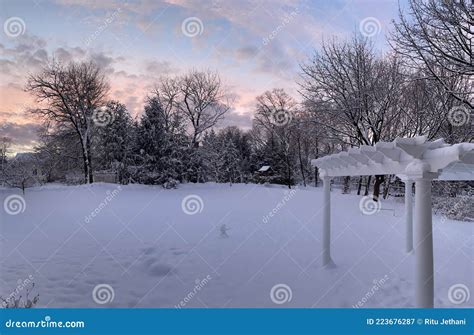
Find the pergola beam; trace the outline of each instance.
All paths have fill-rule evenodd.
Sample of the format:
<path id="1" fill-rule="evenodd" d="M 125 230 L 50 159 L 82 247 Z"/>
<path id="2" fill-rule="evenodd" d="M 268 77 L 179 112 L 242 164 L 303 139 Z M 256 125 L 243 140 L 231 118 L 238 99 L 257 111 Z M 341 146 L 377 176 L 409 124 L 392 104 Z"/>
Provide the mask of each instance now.
<path id="1" fill-rule="evenodd" d="M 452 145 L 446 144 L 442 139 L 430 142 L 426 142 L 426 137 L 421 136 L 413 138 L 398 138 L 392 142 L 380 142 L 373 146 L 363 146 L 349 149 L 349 151 L 312 160 L 312 165 L 319 167 L 323 182 L 324 204 L 322 235 L 323 235 L 322 256 L 323 267 L 333 264 L 330 247 L 331 217 L 330 184 L 331 178 L 340 176 L 383 175 L 395 174 L 401 177 L 405 184 L 406 248 L 406 252 L 415 252 L 415 269 L 416 307 L 431 308 L 434 304 L 434 274 L 432 224 L 431 183 L 433 179 L 448 180 L 474 180 L 474 143 L 463 143 Z M 415 181 L 415 222 L 413 222 L 413 202 L 412 187 Z"/>
<path id="2" fill-rule="evenodd" d="M 464 172 L 471 175 L 474 165 L 474 143 L 463 143 L 452 145 L 448 145 L 439 140 L 432 142 L 426 142 L 426 137 L 417 137 L 412 139 L 398 139 L 393 142 L 379 142 L 375 147 L 365 146 L 358 148 L 351 148 L 348 153 L 344 152 L 312 160 L 312 164 L 326 170 L 328 176 L 335 177 L 352 175 L 401 174 L 405 174 L 407 168 L 415 162 L 420 162 L 428 164 L 430 168 L 430 172 L 436 173 L 441 170 L 442 172 L 439 179 L 446 180 L 455 180 L 454 177 L 449 177 L 450 171 L 458 173 Z"/>

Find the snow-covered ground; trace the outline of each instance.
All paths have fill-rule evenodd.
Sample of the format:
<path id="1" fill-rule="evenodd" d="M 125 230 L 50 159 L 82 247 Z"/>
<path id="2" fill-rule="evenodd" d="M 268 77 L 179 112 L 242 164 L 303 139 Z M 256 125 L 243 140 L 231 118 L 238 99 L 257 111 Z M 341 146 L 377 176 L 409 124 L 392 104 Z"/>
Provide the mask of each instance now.
<path id="1" fill-rule="evenodd" d="M 133 185 L 119 187 L 112 184 L 95 184 L 91 186 L 70 186 L 50 185 L 26 190 L 25 205 L 16 215 L 9 215 L 1 207 L 1 257 L 0 296 L 7 297 L 14 291 L 24 295 L 24 281 L 30 279 L 36 283 L 33 293 L 40 293 L 39 307 L 210 307 L 414 307 L 414 255 L 405 254 L 403 207 L 402 201 L 389 200 L 382 203 L 382 210 L 372 215 L 364 215 L 359 208 L 360 196 L 342 195 L 340 190 L 332 191 L 332 251 L 336 267 L 329 269 L 320 268 L 322 195 L 320 188 L 309 187 L 291 192 L 280 186 L 198 184 L 181 186 L 175 190 L 165 190 L 160 187 Z M 448 294 L 449 288 L 460 283 L 474 294 L 473 224 L 447 220 L 434 215 L 435 277 L 435 307 L 474 307 L 473 298 L 461 304 L 454 304 Z M 3 205 L 8 196 L 21 193 L 16 190 L 1 189 L 0 196 Z"/>

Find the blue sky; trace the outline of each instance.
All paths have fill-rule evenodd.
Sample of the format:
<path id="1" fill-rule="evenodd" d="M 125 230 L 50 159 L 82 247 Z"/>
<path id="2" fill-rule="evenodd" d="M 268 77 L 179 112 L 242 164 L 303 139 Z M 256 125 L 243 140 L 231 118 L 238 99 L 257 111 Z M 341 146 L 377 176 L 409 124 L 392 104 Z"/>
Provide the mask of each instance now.
<path id="1" fill-rule="evenodd" d="M 31 149 L 34 144 L 37 121 L 21 112 L 32 103 L 31 97 L 23 91 L 26 75 L 38 71 L 47 59 L 53 57 L 64 61 L 93 59 L 106 69 L 112 87 L 111 96 L 125 103 L 133 115 L 139 115 L 143 106 L 143 99 L 160 77 L 179 74 L 191 69 L 211 69 L 219 72 L 227 88 L 236 98 L 234 108 L 225 121 L 226 124 L 249 128 L 256 96 L 271 88 L 284 88 L 297 99 L 297 83 L 300 63 L 308 59 L 320 46 L 324 39 L 337 38 L 343 40 L 366 29 L 380 53 L 389 49 L 385 38 L 391 27 L 391 20 L 397 18 L 398 2 L 390 0 L 327 0 L 235 1 L 139 0 L 129 1 L 107 0 L 0 0 L 0 19 L 4 25 L 0 40 L 0 69 L 1 73 L 0 114 L 0 128 L 4 134 L 14 138 L 17 151 Z M 12 22 L 18 23 L 21 32 L 10 30 Z M 403 0 L 401 6 L 407 6 Z"/>

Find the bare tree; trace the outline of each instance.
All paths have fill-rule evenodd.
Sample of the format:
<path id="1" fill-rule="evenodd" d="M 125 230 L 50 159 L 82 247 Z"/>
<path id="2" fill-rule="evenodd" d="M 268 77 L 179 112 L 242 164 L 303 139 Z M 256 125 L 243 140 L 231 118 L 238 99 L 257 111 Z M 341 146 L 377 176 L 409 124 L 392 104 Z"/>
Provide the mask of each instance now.
<path id="1" fill-rule="evenodd" d="M 391 43 L 395 51 L 409 59 L 413 65 L 427 69 L 430 76 L 443 85 L 445 90 L 460 102 L 474 108 L 472 78 L 474 74 L 474 58 L 473 53 L 474 35 L 474 6 L 471 0 L 448 0 L 444 1 L 430 0 L 409 0 L 409 7 L 408 14 L 404 14 L 400 9 L 399 22 L 394 24 L 395 30 L 392 34 Z M 467 90 L 461 91 L 453 90 L 449 82 L 453 76 L 458 77 L 471 78 L 471 87 Z"/>
<path id="2" fill-rule="evenodd" d="M 0 166 L 0 185 L 3 185 L 15 188 L 20 188 L 25 194 L 25 189 L 34 185 L 42 184 L 43 180 L 39 158 L 37 154 L 28 152 L 29 153 L 18 153 L 13 157 L 8 158 L 5 156 Z M 0 138 L 0 150 L 2 150 L 9 147 L 10 142 L 9 138 Z"/>
<path id="3" fill-rule="evenodd" d="M 181 94 L 177 106 L 189 122 L 191 127 L 191 145 L 195 147 L 199 146 L 199 141 L 203 133 L 217 124 L 217 122 L 223 118 L 225 114 L 230 108 L 230 97 L 225 91 L 218 74 L 211 71 L 192 71 L 181 77 L 179 81 Z"/>
<path id="4" fill-rule="evenodd" d="M 342 43 L 334 40 L 323 45 L 321 52 L 315 55 L 309 64 L 302 65 L 302 74 L 301 93 L 306 101 L 305 105 L 311 107 L 314 113 L 314 122 L 326 128 L 329 138 L 340 142 L 343 147 L 365 145 L 373 145 L 382 140 L 392 140 L 399 135 L 400 129 L 392 127 L 403 111 L 399 106 L 403 77 L 399 60 L 394 55 L 382 56 L 376 56 L 372 45 L 368 40 L 355 35 L 351 41 Z M 384 176 L 376 176 L 373 198 L 378 199 Z"/>
<path id="5" fill-rule="evenodd" d="M 7 162 L 7 155 L 11 146 L 12 142 L 11 138 L 7 137 L 3 136 L 5 137 L 0 137 L 0 171 L 2 171 L 5 166 Z"/>
<path id="6" fill-rule="evenodd" d="M 172 78 L 162 77 L 158 82 L 147 99 L 149 103 L 154 97 L 159 102 L 162 108 L 164 126 L 166 133 L 175 134 L 176 132 L 181 133 L 181 131 L 184 126 L 184 122 L 182 122 L 183 117 L 184 117 L 178 107 L 182 96 L 180 78 L 178 77 Z"/>
<path id="7" fill-rule="evenodd" d="M 41 169 L 46 178 L 46 182 L 51 182 L 57 179 L 57 178 L 62 179 L 66 177 L 66 172 L 80 165 L 82 161 L 82 151 L 75 132 L 71 130 L 59 131 L 52 125 L 48 122 L 44 122 L 38 133 L 38 145 L 34 148 L 40 158 Z"/>
<path id="8" fill-rule="evenodd" d="M 394 57 L 377 57 L 369 41 L 355 36 L 352 41 L 340 43 L 336 41 L 324 44 L 321 52 L 316 54 L 310 63 L 302 65 L 302 73 L 301 93 L 307 102 L 307 106 L 314 108 L 315 120 L 330 131 L 328 135 L 337 140 L 350 145 L 373 145 L 382 139 L 389 140 L 388 134 L 383 134 L 389 124 L 397 118 L 401 112 L 397 107 L 400 90 L 400 86 L 403 81 L 398 60 Z"/>
<path id="9" fill-rule="evenodd" d="M 390 131 L 392 131 L 400 136 L 409 137 L 424 135 L 431 140 L 435 139 L 441 136 L 449 143 L 456 143 L 465 141 L 469 141 L 470 124 L 462 125 L 452 125 L 450 119 L 447 115 L 452 108 L 460 104 L 450 93 L 446 92 L 445 87 L 436 80 L 426 75 L 427 69 L 411 71 L 405 74 L 405 82 L 403 86 L 400 100 L 398 106 L 403 112 L 399 116 L 391 125 Z M 454 76 L 445 82 L 452 91 L 456 90 L 460 91 L 466 88 L 469 83 L 463 78 Z"/>
<path id="10" fill-rule="evenodd" d="M 109 87 L 101 70 L 97 65 L 91 62 L 85 63 L 69 63 L 68 65 L 52 62 L 45 67 L 41 73 L 29 77 L 26 90 L 32 93 L 43 107 L 31 110 L 31 113 L 40 117 L 45 121 L 51 121 L 59 132 L 73 132 L 76 136 L 77 140 L 81 147 L 84 169 L 85 183 L 93 183 L 92 154 L 92 140 L 94 124 L 94 120 L 101 122 L 103 117 L 99 112 L 100 108 L 104 106 Z"/>
<path id="11" fill-rule="evenodd" d="M 255 132 L 263 139 L 264 143 L 269 149 L 270 153 L 274 156 L 272 169 L 275 171 L 282 170 L 286 184 L 290 189 L 293 182 L 294 156 L 295 154 L 293 142 L 294 142 L 294 129 L 297 124 L 292 122 L 297 110 L 297 105 L 293 98 L 281 89 L 275 89 L 266 92 L 257 98 L 257 102 L 256 111 L 254 119 L 254 126 L 258 131 Z M 282 164 L 281 168 L 276 165 Z"/>

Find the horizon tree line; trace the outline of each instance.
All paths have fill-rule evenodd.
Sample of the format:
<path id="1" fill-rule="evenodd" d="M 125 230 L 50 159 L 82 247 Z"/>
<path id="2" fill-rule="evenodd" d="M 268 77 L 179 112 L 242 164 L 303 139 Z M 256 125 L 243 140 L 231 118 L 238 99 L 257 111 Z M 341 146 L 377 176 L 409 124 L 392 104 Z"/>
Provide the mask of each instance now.
<path id="1" fill-rule="evenodd" d="M 427 136 L 429 140 L 443 136 L 448 143 L 472 141 L 472 126 L 469 121 L 473 106 L 473 83 L 474 65 L 470 35 L 474 24 L 472 7 L 465 1 L 449 2 L 410 0 L 408 14 L 401 12 L 390 38 L 391 50 L 380 55 L 368 38 L 355 34 L 347 40 L 330 39 L 301 65 L 299 85 L 300 102 L 278 87 L 256 97 L 252 127 L 248 132 L 235 127 L 219 128 L 219 123 L 232 108 L 233 99 L 217 72 L 209 70 L 193 70 L 180 75 L 160 78 L 147 96 L 143 113 L 138 119 L 133 119 L 123 103 L 107 99 L 110 87 L 105 75 L 98 65 L 88 62 L 62 64 L 55 62 L 48 63 L 41 72 L 30 76 L 25 89 L 36 98 L 37 106 L 28 112 L 41 119 L 40 144 L 36 149 L 49 180 L 55 180 L 55 171 L 67 172 L 82 169 L 84 183 L 93 183 L 95 171 L 107 170 L 116 173 L 120 183 L 136 182 L 174 187 L 177 182 L 264 182 L 284 184 L 290 187 L 298 183 L 305 185 L 317 181 L 317 172 L 309 164 L 310 159 L 360 145 L 374 145 L 380 141 L 391 141 L 398 137 Z M 3 175 L 5 180 L 9 170 L 6 155 L 11 140 L 2 137 L 0 148 Z M 393 176 L 376 175 L 374 179 L 373 198 L 379 199 L 382 184 L 390 184 Z M 264 165 L 271 166 L 271 173 L 261 174 L 257 171 Z M 344 180 L 345 188 L 351 182 L 348 176 Z M 366 183 L 366 195 L 371 181 L 370 176 Z"/>

